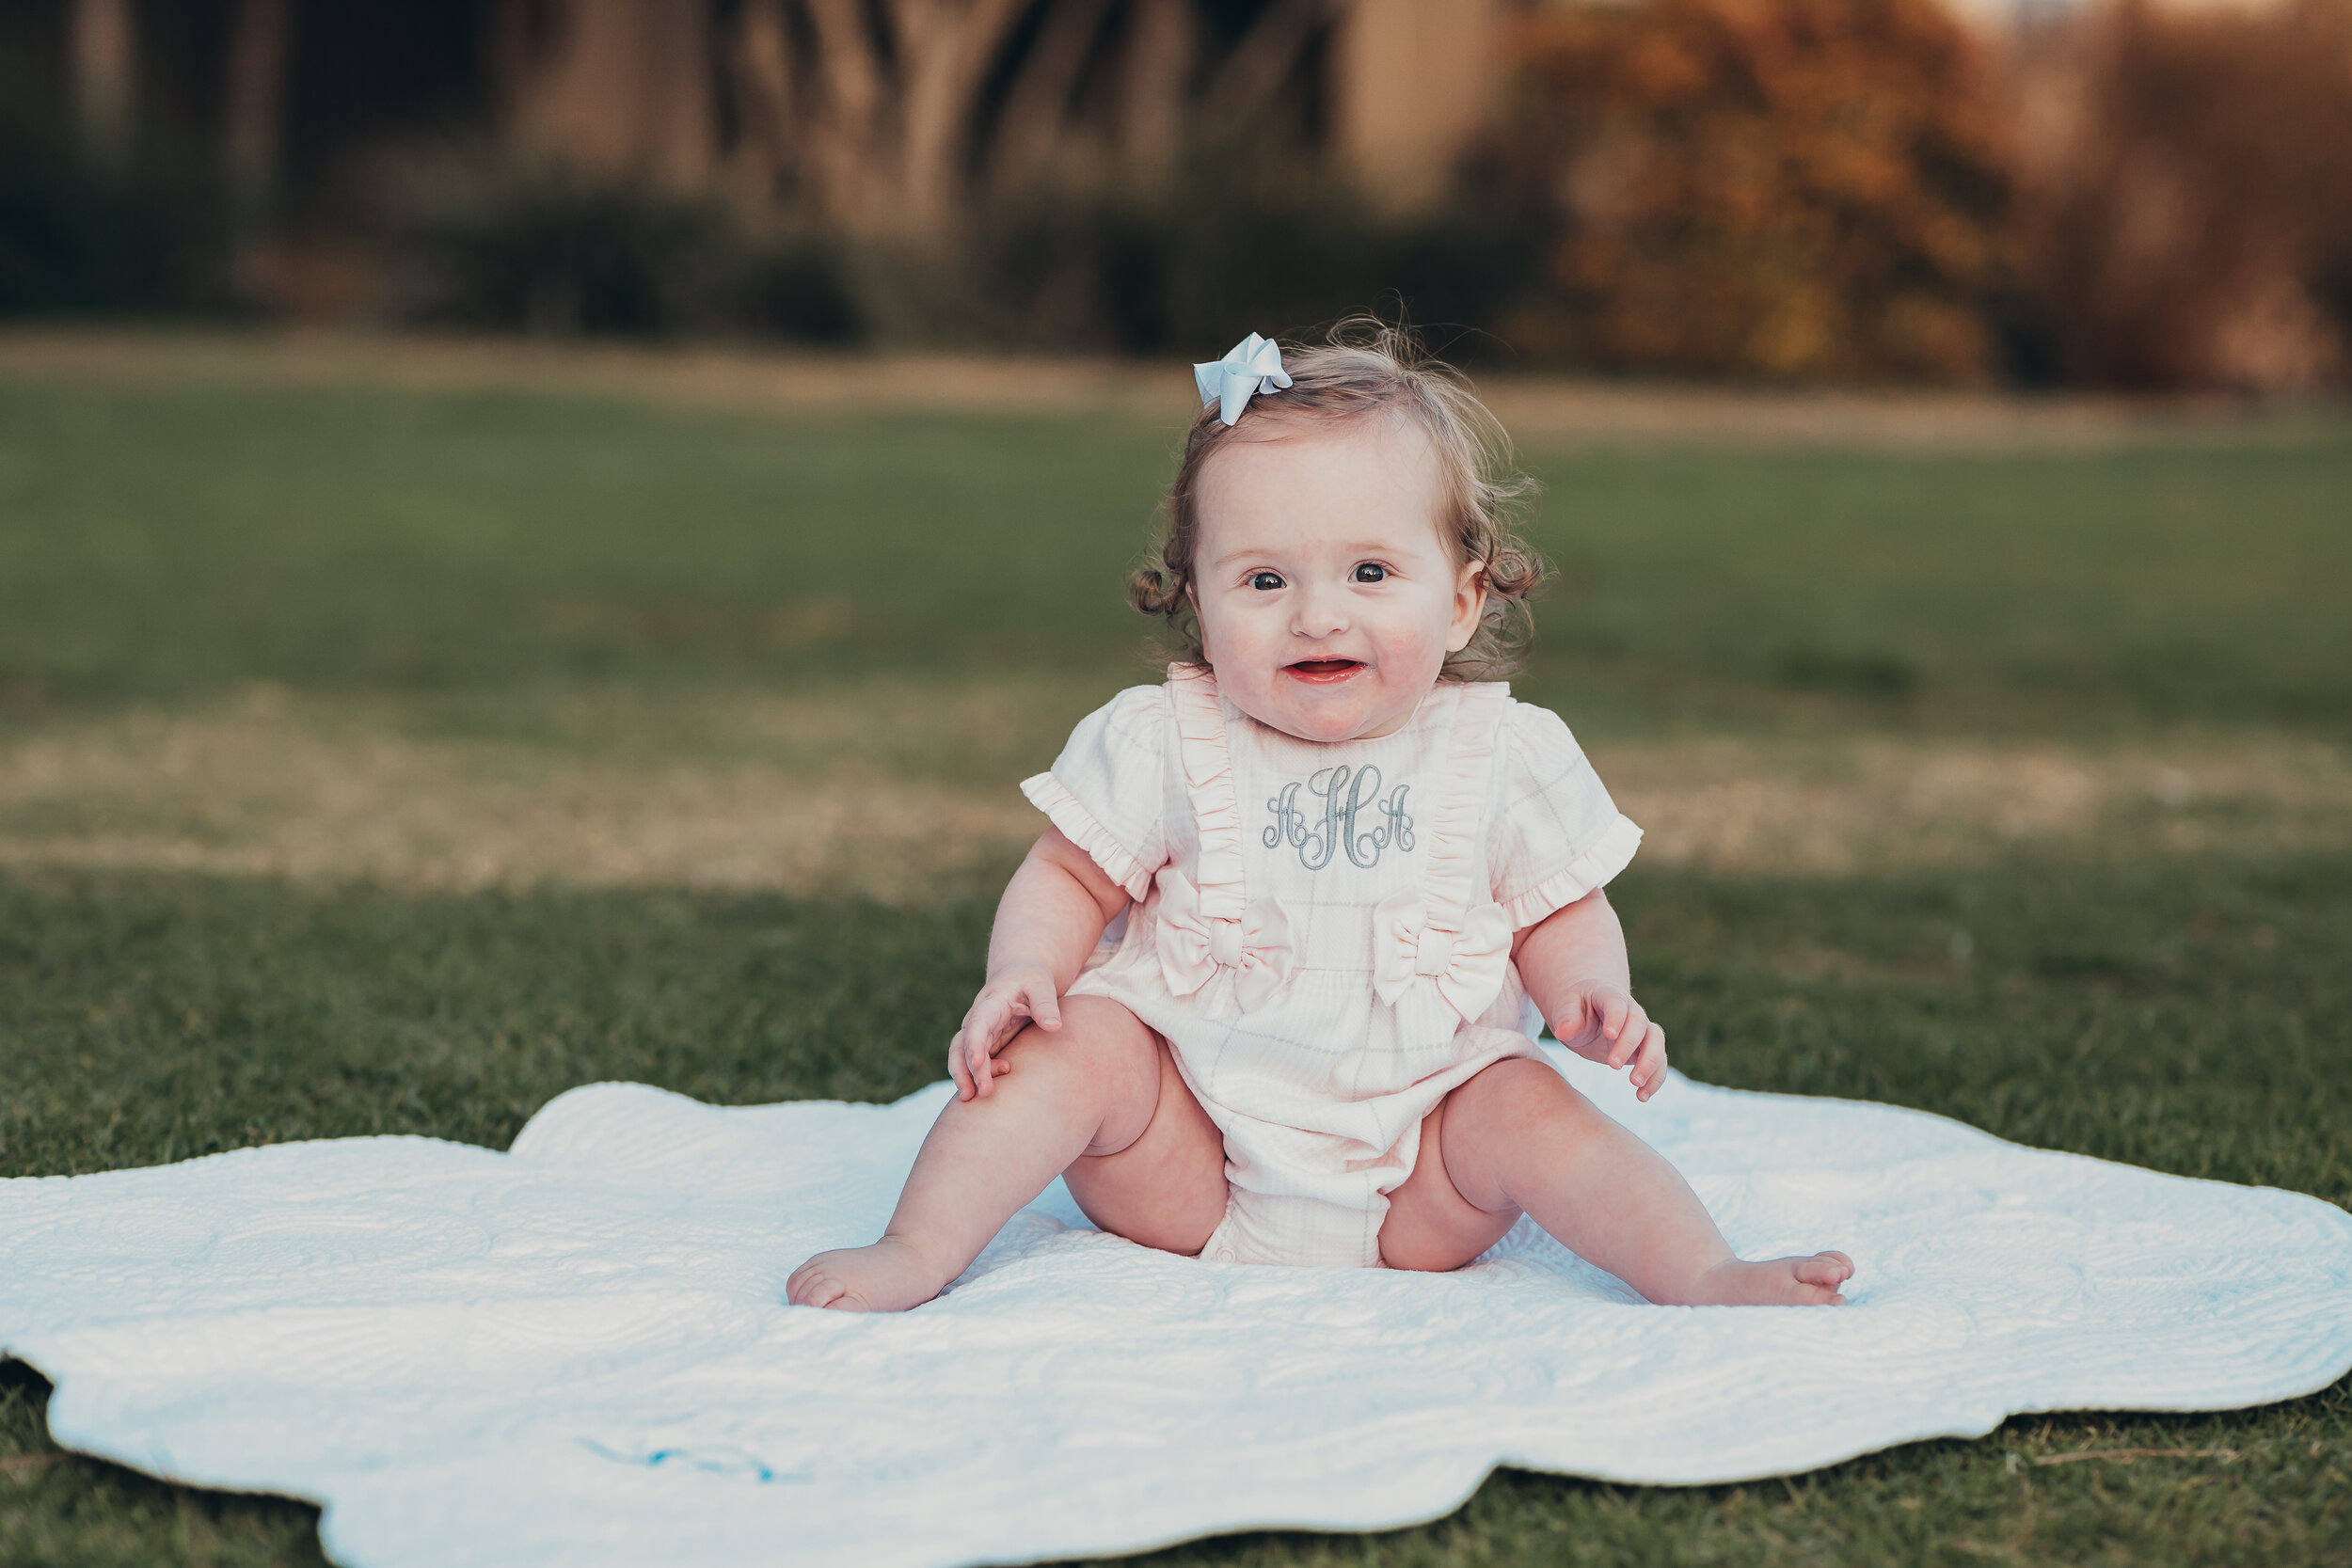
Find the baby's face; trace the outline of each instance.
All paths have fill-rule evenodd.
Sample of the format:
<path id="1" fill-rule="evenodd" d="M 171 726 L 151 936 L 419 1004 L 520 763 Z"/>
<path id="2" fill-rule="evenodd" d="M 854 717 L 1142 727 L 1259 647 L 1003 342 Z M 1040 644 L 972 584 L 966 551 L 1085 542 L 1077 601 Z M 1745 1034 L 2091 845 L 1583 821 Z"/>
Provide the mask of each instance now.
<path id="1" fill-rule="evenodd" d="M 1334 423 L 1269 420 L 1264 434 L 1229 442 L 1208 460 L 1200 476 L 1200 522 L 1193 581 L 1206 652 L 1223 693 L 1252 719 L 1301 738 L 1325 742 L 1380 736 L 1401 726 L 1434 685 L 1446 656 L 1466 646 L 1477 628 L 1486 593 L 1476 565 L 1456 562 L 1439 534 L 1443 498 L 1440 470 L 1426 436 L 1409 419 L 1385 414 Z"/>

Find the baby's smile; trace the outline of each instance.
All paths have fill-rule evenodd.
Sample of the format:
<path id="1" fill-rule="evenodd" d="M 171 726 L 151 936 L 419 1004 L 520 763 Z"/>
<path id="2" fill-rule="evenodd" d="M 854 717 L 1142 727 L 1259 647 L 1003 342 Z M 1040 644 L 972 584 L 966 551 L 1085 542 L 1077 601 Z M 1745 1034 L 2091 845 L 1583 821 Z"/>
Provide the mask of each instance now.
<path id="1" fill-rule="evenodd" d="M 1362 661 L 1344 658 L 1319 658 L 1295 661 L 1284 667 L 1284 673 L 1294 678 L 1317 685 L 1332 685 L 1343 682 L 1368 668 Z"/>

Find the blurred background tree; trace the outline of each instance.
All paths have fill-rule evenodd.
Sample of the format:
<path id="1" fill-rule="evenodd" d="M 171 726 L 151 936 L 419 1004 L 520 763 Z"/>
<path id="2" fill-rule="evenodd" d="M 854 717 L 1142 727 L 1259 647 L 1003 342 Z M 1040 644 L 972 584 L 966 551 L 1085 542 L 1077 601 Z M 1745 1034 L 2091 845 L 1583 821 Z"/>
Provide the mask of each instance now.
<path id="1" fill-rule="evenodd" d="M 1463 334 L 1454 353 L 1639 374 L 2296 389 L 2344 384 L 2352 306 L 2352 0 L 2265 0 L 2220 8 L 2185 0 L 0 0 L 0 311 L 237 309 L 301 320 L 416 322 L 545 332 L 743 333 L 812 341 L 942 342 L 1090 352 L 1211 352 L 1247 325 L 1289 330 L 1379 303 Z"/>
<path id="2" fill-rule="evenodd" d="M 2293 0 L 2265 8 L 2164 9 L 2141 0 L 2122 0 L 2079 27 L 2032 40 L 2019 65 L 2021 87 L 2041 119 L 2023 146 L 2021 235 L 2026 260 L 2066 374 L 2088 383 L 2121 387 L 2299 388 L 2344 384 L 2352 324 L 2352 5 L 2343 0 Z"/>
<path id="3" fill-rule="evenodd" d="M 1520 311 L 1513 336 L 1554 357 L 1616 368 L 1790 376 L 1983 381 L 1995 368 L 1994 321 L 2011 164 L 1985 48 L 1938 0 L 1654 0 L 1642 6 L 1562 8 L 1528 20 L 1514 39 L 1521 71 L 1518 100 L 1497 138 L 1498 155 L 1522 166 L 1521 186 L 1556 214 L 1545 290 Z"/>

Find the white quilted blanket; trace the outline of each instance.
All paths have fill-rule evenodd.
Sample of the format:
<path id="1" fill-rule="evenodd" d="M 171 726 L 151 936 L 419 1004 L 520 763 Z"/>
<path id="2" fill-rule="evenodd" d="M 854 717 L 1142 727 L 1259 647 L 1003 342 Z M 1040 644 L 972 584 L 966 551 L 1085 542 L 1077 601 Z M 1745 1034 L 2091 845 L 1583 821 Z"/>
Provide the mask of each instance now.
<path id="1" fill-rule="evenodd" d="M 1564 1059 L 1564 1071 L 1677 1163 L 1749 1255 L 1842 1246 L 1860 1266 L 1847 1309 L 1652 1308 L 1524 1225 L 1483 1261 L 1453 1276 L 1210 1265 L 1154 1253 L 1088 1229 L 1057 1183 L 940 1301 L 896 1319 L 845 1316 L 783 1306 L 783 1281 L 805 1254 L 875 1234 L 946 1085 L 886 1107 L 818 1102 L 719 1110 L 639 1085 L 595 1085 L 548 1104 L 505 1153 L 420 1138 L 371 1138 L 276 1146 L 140 1171 L 0 1182 L 0 1343 L 56 1381 L 50 1419 L 59 1441 L 165 1477 L 318 1499 L 329 1555 L 368 1566 L 807 1563 L 910 1568 L 1121 1551 L 1249 1526 L 1374 1528 L 1445 1513 L 1499 1463 L 1642 1482 L 1704 1482 L 1802 1470 L 1911 1438 L 1983 1433 L 2012 1412 L 2072 1408 L 2220 1409 L 2316 1390 L 2352 1368 L 2352 1216 L 2308 1196 L 2189 1180 L 2007 1144 L 1949 1120 L 1874 1104 L 1737 1093 L 1678 1080 L 1644 1108 L 1610 1074 Z"/>

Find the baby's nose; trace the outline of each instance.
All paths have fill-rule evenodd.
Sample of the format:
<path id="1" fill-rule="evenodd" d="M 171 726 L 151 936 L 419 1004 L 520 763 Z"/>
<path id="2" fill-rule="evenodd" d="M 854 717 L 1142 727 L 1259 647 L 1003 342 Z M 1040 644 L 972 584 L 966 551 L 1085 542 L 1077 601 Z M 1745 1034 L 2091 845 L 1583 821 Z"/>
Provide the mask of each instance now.
<path id="1" fill-rule="evenodd" d="M 1300 596 L 1296 603 L 1293 626 L 1294 634 L 1312 638 L 1327 637 L 1347 630 L 1348 621 L 1345 607 L 1337 597 L 1311 594 Z"/>

